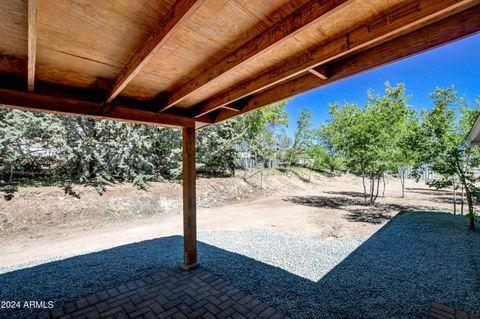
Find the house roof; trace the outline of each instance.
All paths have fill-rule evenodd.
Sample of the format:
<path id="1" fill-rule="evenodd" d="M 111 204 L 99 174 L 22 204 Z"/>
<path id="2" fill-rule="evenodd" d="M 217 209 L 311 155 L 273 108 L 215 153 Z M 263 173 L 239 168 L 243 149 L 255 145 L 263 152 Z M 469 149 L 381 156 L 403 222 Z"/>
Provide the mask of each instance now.
<path id="1" fill-rule="evenodd" d="M 476 146 L 480 145 L 480 114 L 479 114 L 476 119 L 466 139 L 467 144 L 471 146 Z"/>
<path id="2" fill-rule="evenodd" d="M 200 127 L 217 123 L 254 109 L 424 51 L 476 33 L 480 30 L 480 0 L 342 0 L 320 1 L 296 0 L 219 0 L 111 1 L 11 0 L 0 2 L 0 105 L 29 110 L 71 114 L 180 127 Z"/>

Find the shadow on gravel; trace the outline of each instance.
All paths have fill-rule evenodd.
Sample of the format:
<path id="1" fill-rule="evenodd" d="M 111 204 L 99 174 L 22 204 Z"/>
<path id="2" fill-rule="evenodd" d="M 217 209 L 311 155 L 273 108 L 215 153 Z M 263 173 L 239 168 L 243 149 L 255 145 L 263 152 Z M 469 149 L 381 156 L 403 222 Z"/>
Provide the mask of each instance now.
<path id="1" fill-rule="evenodd" d="M 426 317 L 430 301 L 434 300 L 448 305 L 475 313 L 480 312 L 480 253 L 478 248 L 480 233 L 467 230 L 465 218 L 444 213 L 417 212 L 398 215 L 336 265 L 314 275 L 319 280 L 312 280 L 258 260 L 202 242 L 198 242 L 198 251 L 201 265 L 246 292 L 288 313 L 295 318 L 421 318 Z M 123 282 L 175 267 L 182 259 L 183 237 L 171 236 L 137 243 L 0 274 L 0 300 L 54 300 L 56 305 L 116 286 Z M 306 265 L 296 260 L 280 259 L 287 269 L 313 268 L 308 263 L 316 265 L 324 263 L 329 257 L 325 249 L 312 249 Z M 262 254 L 266 260 L 285 248 L 286 242 L 273 240 Z M 29 310 L 15 311 L 0 309 L 0 317 L 5 318 L 25 317 Z M 238 236 L 238 241 L 245 245 L 255 246 L 256 242 L 246 242 L 241 232 L 231 232 L 228 236 Z M 302 241 L 301 237 L 288 236 L 289 240 Z M 342 240 L 335 240 L 334 245 L 342 245 Z"/>

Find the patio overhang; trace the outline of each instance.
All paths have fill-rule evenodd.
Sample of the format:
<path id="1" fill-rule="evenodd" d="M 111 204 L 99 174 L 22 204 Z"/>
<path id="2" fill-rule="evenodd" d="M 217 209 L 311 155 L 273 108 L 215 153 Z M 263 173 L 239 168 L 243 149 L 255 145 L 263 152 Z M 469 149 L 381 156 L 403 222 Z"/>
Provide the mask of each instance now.
<path id="1" fill-rule="evenodd" d="M 473 126 L 470 131 L 466 139 L 467 144 L 470 146 L 476 146 L 480 145 L 480 114 L 479 114 L 476 119 Z"/>
<path id="2" fill-rule="evenodd" d="M 236 0 L 225 1 L 215 0 L 139 1 L 124 2 L 84 0 L 80 6 L 77 2 L 52 0 L 9 0 L 0 4 L 0 30 L 2 37 L 0 44 L 0 106 L 36 111 L 67 114 L 183 128 L 184 148 L 184 213 L 185 263 L 188 267 L 196 263 L 195 142 L 195 129 L 218 123 L 246 112 L 416 54 L 479 32 L 480 28 L 480 0 L 365 0 L 299 1 L 277 0 L 252 1 Z"/>

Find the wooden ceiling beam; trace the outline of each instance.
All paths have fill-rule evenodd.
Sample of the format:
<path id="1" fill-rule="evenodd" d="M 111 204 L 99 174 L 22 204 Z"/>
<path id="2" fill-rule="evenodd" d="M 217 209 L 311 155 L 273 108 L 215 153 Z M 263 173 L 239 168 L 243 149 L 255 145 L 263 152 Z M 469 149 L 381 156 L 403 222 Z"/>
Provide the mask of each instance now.
<path id="1" fill-rule="evenodd" d="M 0 89 L 0 107 L 6 107 L 30 111 L 37 111 L 61 114 L 83 116 L 99 119 L 117 120 L 134 123 L 158 125 L 174 127 L 195 127 L 195 119 L 168 114 L 147 111 L 121 104 L 115 105 L 108 105 L 105 107 L 103 103 L 93 102 L 61 97 L 51 96 L 5 89 Z"/>
<path id="2" fill-rule="evenodd" d="M 238 101 L 234 105 L 244 105 L 240 111 L 220 110 L 216 116 L 215 121 L 217 123 L 258 108 L 297 95 L 370 70 L 417 54 L 480 32 L 480 4 L 471 8 L 390 41 L 329 65 L 331 73 L 330 78 L 325 80 L 309 73 L 265 91 Z"/>
<path id="3" fill-rule="evenodd" d="M 328 69 L 326 65 L 322 65 L 309 69 L 308 71 L 323 80 L 327 80 L 328 78 Z"/>
<path id="4" fill-rule="evenodd" d="M 313 0 L 282 20 L 244 44 L 236 50 L 225 57 L 221 61 L 211 68 L 205 69 L 194 79 L 173 92 L 164 104 L 160 111 L 164 111 L 169 108 L 180 102 L 188 96 L 211 81 L 241 64 L 246 62 L 267 49 L 273 45 L 294 35 L 299 31 L 317 21 L 321 18 L 333 13 L 349 1 L 343 0 L 323 1 Z"/>
<path id="5" fill-rule="evenodd" d="M 225 93 L 219 95 L 195 107 L 197 110 L 193 117 L 199 118 L 208 113 L 217 110 L 230 103 L 274 86 L 284 81 L 297 77 L 315 67 L 328 63 L 364 50 L 415 30 L 429 24 L 478 4 L 478 0 L 414 0 L 398 8 L 393 8 L 389 13 L 326 44 L 309 50 L 274 69 L 264 73 L 257 77 L 240 83 Z"/>
<path id="6" fill-rule="evenodd" d="M 173 31 L 179 27 L 184 20 L 188 19 L 198 8 L 205 0 L 178 0 L 163 18 L 153 33 L 143 42 L 142 46 L 138 49 L 124 66 L 108 90 L 106 96 L 106 103 L 112 102 L 115 97 L 119 95 L 122 90 L 128 85 L 150 60 L 159 49 L 164 45 L 171 35 Z"/>
<path id="7" fill-rule="evenodd" d="M 27 52 L 28 57 L 27 68 L 27 77 L 28 91 L 32 92 L 34 91 L 36 59 L 37 37 L 38 22 L 37 24 L 38 17 L 39 5 L 39 0 L 28 0 L 28 54 Z"/>

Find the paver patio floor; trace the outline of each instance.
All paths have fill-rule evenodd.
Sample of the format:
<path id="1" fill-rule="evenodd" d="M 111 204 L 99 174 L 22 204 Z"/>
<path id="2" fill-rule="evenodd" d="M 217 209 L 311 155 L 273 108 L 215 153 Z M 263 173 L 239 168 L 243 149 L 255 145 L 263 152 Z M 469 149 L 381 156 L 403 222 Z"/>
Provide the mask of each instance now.
<path id="1" fill-rule="evenodd" d="M 278 319 L 290 317 L 234 287 L 219 277 L 200 267 L 188 272 L 184 271 L 179 268 L 164 272 L 156 273 L 145 278 L 123 284 L 116 288 L 90 295 L 75 302 L 69 302 L 34 316 L 34 318 L 110 318 L 199 318 L 233 318 L 267 318 Z"/>
<path id="2" fill-rule="evenodd" d="M 480 319 L 480 317 L 466 312 L 462 310 L 453 308 L 446 305 L 440 304 L 436 302 L 432 302 L 431 305 L 428 319 Z"/>

